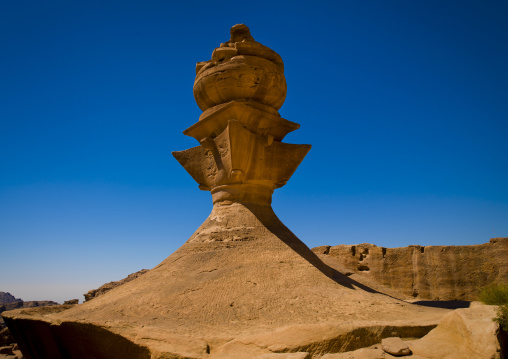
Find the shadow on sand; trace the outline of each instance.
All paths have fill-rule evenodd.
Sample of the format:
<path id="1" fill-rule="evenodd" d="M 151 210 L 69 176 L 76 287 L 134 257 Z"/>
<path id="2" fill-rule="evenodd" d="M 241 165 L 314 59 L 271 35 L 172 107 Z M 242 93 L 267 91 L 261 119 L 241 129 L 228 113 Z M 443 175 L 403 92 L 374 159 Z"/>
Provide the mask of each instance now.
<path id="1" fill-rule="evenodd" d="M 271 206 L 252 204 L 243 204 L 251 213 L 255 215 L 264 226 L 288 246 L 325 275 L 340 285 L 353 290 L 357 288 L 372 293 L 381 294 L 394 299 L 415 305 L 438 308 L 451 309 L 467 308 L 471 305 L 469 301 L 452 300 L 450 301 L 427 300 L 415 301 L 405 301 L 374 289 L 352 279 L 348 276 L 327 265 L 281 222 L 274 212 Z"/>
<path id="2" fill-rule="evenodd" d="M 243 204 L 251 213 L 255 215 L 260 222 L 271 232 L 308 262 L 319 270 L 325 275 L 339 284 L 350 289 L 354 289 L 358 288 L 371 293 L 376 293 L 390 296 L 384 293 L 377 291 L 354 280 L 333 268 L 327 265 L 313 252 L 295 235 L 278 219 L 271 206 L 252 204 Z M 393 297 L 391 298 L 398 299 Z"/>
<path id="3" fill-rule="evenodd" d="M 413 304 L 422 306 L 438 308 L 451 309 L 456 309 L 469 308 L 470 306 L 471 302 L 467 301 L 456 300 L 442 301 L 437 300 L 433 301 L 427 300 L 428 301 L 423 300 L 422 301 L 418 301 L 410 302 Z"/>

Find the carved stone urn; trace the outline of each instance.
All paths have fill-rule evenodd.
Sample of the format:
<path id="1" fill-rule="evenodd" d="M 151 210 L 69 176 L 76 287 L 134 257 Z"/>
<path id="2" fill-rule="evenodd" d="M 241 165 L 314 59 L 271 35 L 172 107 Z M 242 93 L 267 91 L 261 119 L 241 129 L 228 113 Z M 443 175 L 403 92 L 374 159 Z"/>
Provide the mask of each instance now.
<path id="1" fill-rule="evenodd" d="M 173 153 L 175 157 L 196 181 L 201 189 L 211 191 L 214 204 L 248 203 L 270 205 L 274 189 L 281 187 L 287 182 L 312 146 L 289 144 L 281 142 L 286 134 L 299 128 L 298 124 L 281 118 L 278 111 L 285 99 L 287 90 L 282 59 L 277 53 L 254 40 L 247 26 L 242 24 L 231 27 L 231 38 L 213 51 L 211 60 L 197 63 L 194 87 L 194 96 L 199 107 L 204 111 L 197 123 L 185 130 L 184 134 L 195 138 L 201 145 L 187 150 Z"/>

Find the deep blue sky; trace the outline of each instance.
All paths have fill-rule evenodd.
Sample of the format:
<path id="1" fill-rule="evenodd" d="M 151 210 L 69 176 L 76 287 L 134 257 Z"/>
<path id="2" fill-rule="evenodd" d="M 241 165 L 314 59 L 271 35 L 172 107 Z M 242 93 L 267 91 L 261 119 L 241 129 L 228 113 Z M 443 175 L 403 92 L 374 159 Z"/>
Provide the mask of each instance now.
<path id="1" fill-rule="evenodd" d="M 284 118 L 301 124 L 301 129 L 287 136 L 285 142 L 313 144 L 313 148 L 287 185 L 274 193 L 273 208 L 286 225 L 309 246 L 366 243 L 389 247 L 419 245 L 467 245 L 485 243 L 492 237 L 508 236 L 508 3 L 504 1 L 392 1 L 255 1 L 2 1 L 0 8 L 0 289 L 27 300 L 81 298 L 81 294 L 106 282 L 120 279 L 139 269 L 153 267 L 177 249 L 207 217 L 211 209 L 211 194 L 199 190 L 197 185 L 170 154 L 198 144 L 181 132 L 198 120 L 200 113 L 192 94 L 196 62 L 209 59 L 214 48 L 229 38 L 229 28 L 236 23 L 247 23 L 255 39 L 277 51 L 284 58 L 288 97 L 280 112 Z"/>

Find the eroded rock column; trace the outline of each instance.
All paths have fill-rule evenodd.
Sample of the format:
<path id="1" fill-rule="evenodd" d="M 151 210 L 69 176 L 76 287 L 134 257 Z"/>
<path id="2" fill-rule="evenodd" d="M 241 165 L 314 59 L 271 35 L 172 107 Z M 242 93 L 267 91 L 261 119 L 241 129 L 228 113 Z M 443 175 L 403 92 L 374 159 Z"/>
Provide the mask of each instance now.
<path id="1" fill-rule="evenodd" d="M 287 92 L 282 59 L 277 53 L 254 40 L 247 26 L 242 24 L 231 27 L 231 38 L 213 51 L 211 60 L 197 63 L 194 87 L 194 96 L 198 105 L 203 111 L 199 121 L 184 131 L 184 134 L 195 138 L 200 145 L 190 149 L 173 153 L 174 156 L 199 185 L 199 189 L 211 191 L 214 205 L 220 204 L 245 203 L 270 205 L 274 189 L 284 186 L 310 149 L 311 145 L 301 145 L 282 143 L 283 138 L 290 132 L 299 128 L 299 124 L 283 119 L 278 112 L 284 101 Z"/>

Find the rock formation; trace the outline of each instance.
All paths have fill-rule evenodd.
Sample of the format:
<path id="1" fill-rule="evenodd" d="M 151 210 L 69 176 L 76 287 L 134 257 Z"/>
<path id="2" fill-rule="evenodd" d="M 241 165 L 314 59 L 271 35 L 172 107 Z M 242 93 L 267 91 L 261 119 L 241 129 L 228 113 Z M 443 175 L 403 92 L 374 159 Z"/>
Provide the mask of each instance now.
<path id="1" fill-rule="evenodd" d="M 22 353 L 20 352 L 17 344 L 14 338 L 11 334 L 8 328 L 4 328 L 0 330 L 0 359 L 23 359 Z"/>
<path id="2" fill-rule="evenodd" d="M 12 335 L 8 327 L 6 328 L 2 317 L 0 315 L 0 359 L 24 359 L 17 346 L 16 340 Z M 5 292 L 0 292 L 0 314 L 4 312 L 20 308 L 31 308 L 49 306 L 55 306 L 60 304 L 53 301 L 24 301 L 15 297 L 9 293 Z"/>
<path id="3" fill-rule="evenodd" d="M 20 299 L 16 299 L 15 301 L 0 303 L 0 313 L 20 308 L 28 308 L 48 306 L 52 306 L 59 305 L 59 303 L 52 301 L 24 301 Z M 3 328 L 5 325 L 3 320 L 0 315 L 0 328 Z"/>
<path id="4" fill-rule="evenodd" d="M 0 304 L 4 303 L 21 302 L 22 302 L 22 299 L 16 298 L 11 294 L 7 292 L 0 292 Z"/>
<path id="5" fill-rule="evenodd" d="M 105 284 L 96 289 L 91 290 L 84 294 L 83 294 L 86 302 L 106 293 L 111 290 L 119 286 L 129 282 L 137 278 L 148 271 L 147 269 L 143 269 L 137 272 L 129 274 L 126 278 L 118 281 L 113 281 Z"/>
<path id="6" fill-rule="evenodd" d="M 364 273 L 380 284 L 392 288 L 416 299 L 439 300 L 459 300 L 472 301 L 477 299 L 479 289 L 491 283 L 500 282 L 508 283 L 508 238 L 492 238 L 489 243 L 479 245 L 459 246 L 412 246 L 400 248 L 385 248 L 370 244 L 327 246 L 312 248 L 316 254 L 323 254 L 334 258 L 337 264 L 353 273 Z"/>
<path id="7" fill-rule="evenodd" d="M 501 359 L 506 358 L 508 341 L 505 333 L 500 331 L 498 326 L 491 320 L 495 313 L 495 306 L 489 306 L 476 302 L 469 308 L 456 310 L 443 316 L 438 326 L 421 339 L 402 342 L 401 338 L 391 338 L 396 345 L 386 345 L 386 339 L 379 344 L 371 347 L 345 353 L 324 355 L 321 359 L 374 359 L 387 358 L 428 359 Z"/>
<path id="8" fill-rule="evenodd" d="M 383 339 L 381 343 L 383 351 L 389 354 L 396 356 L 407 356 L 411 354 L 412 353 L 408 346 L 398 337 L 391 337 Z"/>
<path id="9" fill-rule="evenodd" d="M 26 358 L 147 358 L 317 358 L 324 354 L 351 350 L 377 343 L 386 337 L 421 337 L 433 328 L 447 310 L 413 305 L 375 291 L 326 264 L 281 223 L 271 208 L 272 193 L 286 183 L 311 146 L 282 143 L 284 136 L 300 126 L 280 117 L 278 110 L 283 104 L 286 92 L 282 59 L 274 51 L 255 41 L 245 25 L 236 25 L 231 30 L 231 39 L 214 50 L 210 61 L 198 63 L 193 95 L 203 112 L 198 122 L 183 132 L 199 141 L 199 146 L 173 154 L 202 189 L 212 192 L 213 209 L 209 217 L 181 247 L 156 267 L 139 277 L 81 305 L 52 307 L 3 313 Z"/>

